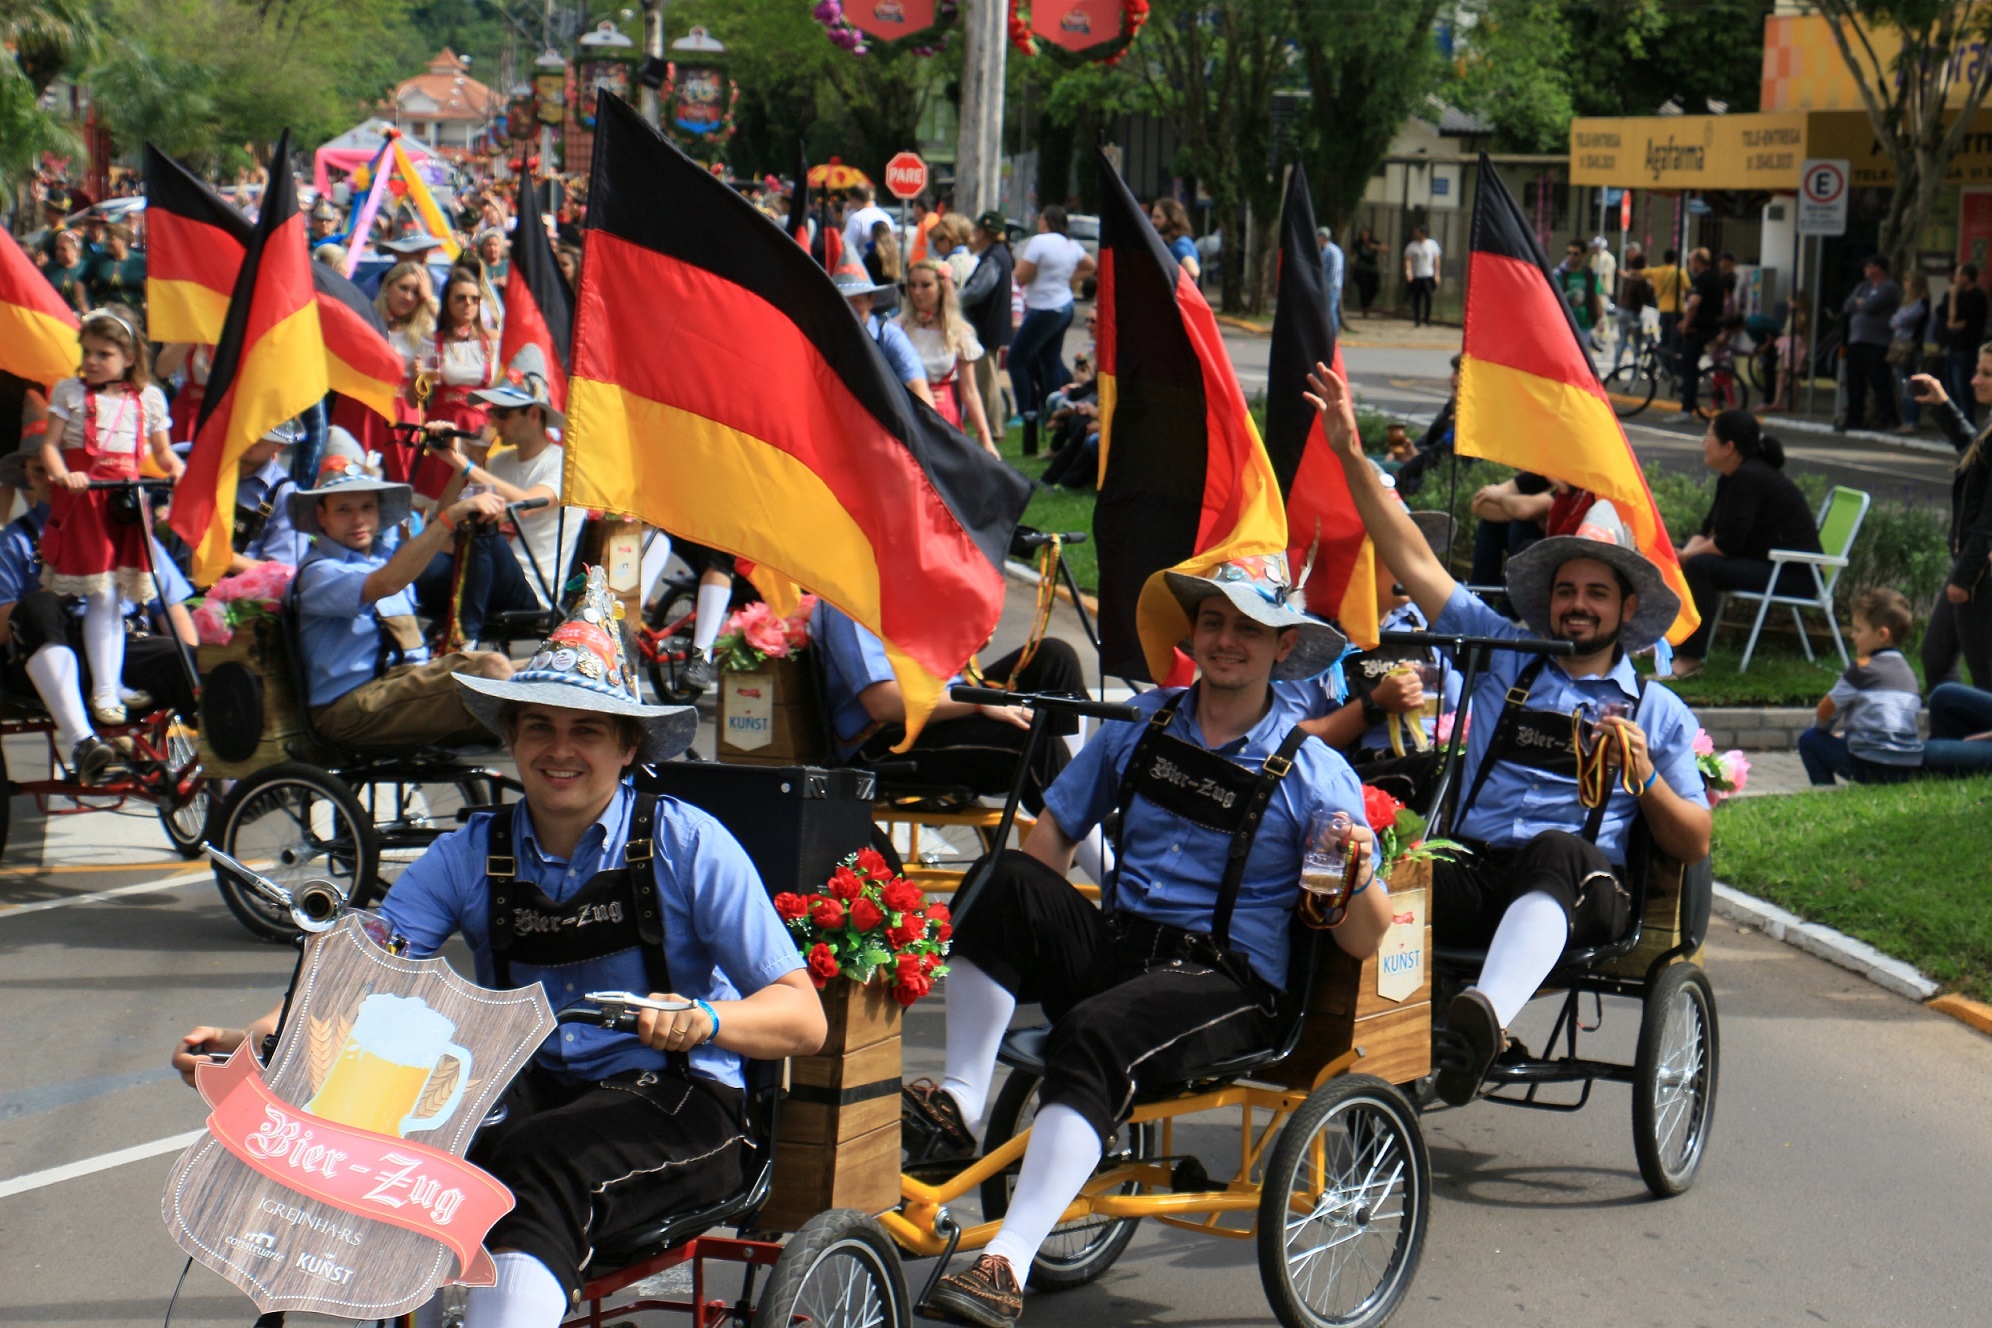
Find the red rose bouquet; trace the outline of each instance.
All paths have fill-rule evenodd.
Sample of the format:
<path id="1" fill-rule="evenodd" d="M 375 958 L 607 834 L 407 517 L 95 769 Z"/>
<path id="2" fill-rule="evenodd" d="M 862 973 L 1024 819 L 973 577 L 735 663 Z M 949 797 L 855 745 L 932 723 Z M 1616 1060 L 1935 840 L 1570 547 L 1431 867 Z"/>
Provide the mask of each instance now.
<path id="1" fill-rule="evenodd" d="M 1387 878 L 1397 863 L 1423 860 L 1450 861 L 1467 851 L 1465 846 L 1453 840 L 1428 836 L 1426 819 L 1378 787 L 1365 784 L 1362 788 L 1364 815 L 1376 835 L 1381 855 L 1381 872 Z"/>
<path id="2" fill-rule="evenodd" d="M 774 906 L 794 938 L 815 986 L 822 990 L 832 978 L 842 977 L 862 985 L 876 979 L 890 985 L 894 999 L 908 1007 L 931 991 L 934 979 L 948 972 L 944 962 L 952 932 L 949 909 L 942 903 L 929 903 L 922 889 L 891 872 L 883 855 L 868 847 L 848 857 L 837 867 L 821 892 L 801 895 L 786 891 L 774 897 Z"/>

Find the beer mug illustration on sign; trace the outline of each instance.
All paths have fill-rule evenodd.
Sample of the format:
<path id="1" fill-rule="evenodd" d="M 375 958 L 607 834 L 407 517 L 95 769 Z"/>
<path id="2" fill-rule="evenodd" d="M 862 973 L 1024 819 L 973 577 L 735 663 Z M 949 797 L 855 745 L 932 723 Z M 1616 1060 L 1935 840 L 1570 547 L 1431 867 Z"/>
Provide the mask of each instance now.
<path id="1" fill-rule="evenodd" d="M 449 1040 L 455 1032 L 454 1023 L 418 998 L 376 994 L 365 997 L 333 1066 L 304 1110 L 324 1119 L 396 1137 L 439 1127 L 457 1111 L 472 1077 L 472 1053 Z M 414 1115 L 443 1059 L 455 1061 L 454 1084 L 443 1107 L 424 1118 Z"/>

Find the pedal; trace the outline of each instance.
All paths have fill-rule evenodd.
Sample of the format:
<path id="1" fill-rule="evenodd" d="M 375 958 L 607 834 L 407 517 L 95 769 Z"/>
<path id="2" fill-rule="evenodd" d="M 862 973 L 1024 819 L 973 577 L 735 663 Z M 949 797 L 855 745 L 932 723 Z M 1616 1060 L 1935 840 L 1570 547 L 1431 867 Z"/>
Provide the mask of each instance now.
<path id="1" fill-rule="evenodd" d="M 1176 1193 L 1205 1193 L 1223 1189 L 1225 1187 L 1214 1183 L 1206 1168 L 1199 1158 L 1193 1155 L 1181 1158 L 1171 1170 L 1170 1189 Z"/>

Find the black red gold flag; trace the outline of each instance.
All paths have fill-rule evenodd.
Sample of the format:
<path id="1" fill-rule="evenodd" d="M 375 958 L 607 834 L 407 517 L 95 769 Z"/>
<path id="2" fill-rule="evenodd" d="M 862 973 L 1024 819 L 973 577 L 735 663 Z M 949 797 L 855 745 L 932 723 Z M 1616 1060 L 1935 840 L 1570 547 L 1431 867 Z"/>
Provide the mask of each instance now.
<path id="1" fill-rule="evenodd" d="M 4 227 L 0 227 L 0 370 L 51 388 L 55 382 L 79 372 L 78 317 Z"/>
<path id="2" fill-rule="evenodd" d="M 754 561 L 760 575 L 784 577 L 819 594 L 882 638 L 904 696 L 910 742 L 953 674 L 986 642 L 1000 618 L 1004 595 L 1003 560 L 1029 494 L 1029 482 L 988 456 L 905 389 L 829 278 L 781 227 L 669 143 L 619 98 L 600 94 L 588 215 L 587 257 L 577 298 L 564 493 L 573 504 L 631 514 L 683 537 Z"/>
<path id="3" fill-rule="evenodd" d="M 1549 477 L 1613 501 L 1643 552 L 1681 598 L 1681 610 L 1667 637 L 1678 644 L 1700 624 L 1676 554 L 1638 460 L 1599 381 L 1568 308 L 1555 289 L 1547 260 L 1529 224 L 1483 153 L 1471 237 L 1457 415 L 1456 450 Z"/>
<path id="4" fill-rule="evenodd" d="M 540 213 L 535 187 L 519 190 L 518 215 L 511 250 L 511 262 L 504 292 L 505 318 L 499 355 L 501 363 L 510 365 L 521 348 L 529 344 L 538 346 L 546 366 L 546 377 L 552 405 L 564 411 L 567 403 L 572 323 L 572 305 Z"/>
<path id="5" fill-rule="evenodd" d="M 254 226 L 188 169 L 149 142 L 145 146 L 148 334 L 156 341 L 212 345 L 219 340 L 242 257 Z"/>
<path id="6" fill-rule="evenodd" d="M 326 372 L 330 390 L 360 402 L 383 417 L 392 420 L 402 381 L 404 363 L 387 336 L 387 329 L 374 305 L 355 284 L 327 263 L 312 262 L 311 275 L 325 350 Z"/>
<path id="7" fill-rule="evenodd" d="M 326 360 L 302 214 L 298 211 L 286 130 L 278 144 L 260 214 L 241 260 L 219 337 L 185 474 L 176 488 L 170 525 L 194 550 L 194 580 L 208 586 L 228 570 L 239 457 L 274 426 L 300 413 L 328 391 Z"/>
<path id="8" fill-rule="evenodd" d="M 1167 569 L 1197 574 L 1230 559 L 1283 552 L 1288 542 L 1279 484 L 1228 357 L 1212 312 L 1193 280 L 1164 246 L 1145 212 L 1103 154 L 1099 158 L 1101 206 L 1096 339 L 1100 425 L 1100 490 L 1093 523 L 1099 562 L 1102 673 L 1134 679 L 1164 679 L 1172 670 L 1174 645 L 1188 635 L 1188 621 L 1158 575 Z"/>
<path id="9" fill-rule="evenodd" d="M 1289 566 L 1297 573 L 1312 559 L 1312 572 L 1304 588 L 1309 610 L 1337 622 L 1354 643 L 1366 649 L 1376 647 L 1378 627 L 1373 549 L 1340 466 L 1328 448 L 1319 412 L 1305 400 L 1307 376 L 1318 362 L 1344 372 L 1333 326 L 1330 293 L 1316 235 L 1316 223 L 1304 169 L 1297 162 L 1289 176 L 1281 221 L 1277 297 L 1268 368 L 1265 445 L 1285 500 Z"/>

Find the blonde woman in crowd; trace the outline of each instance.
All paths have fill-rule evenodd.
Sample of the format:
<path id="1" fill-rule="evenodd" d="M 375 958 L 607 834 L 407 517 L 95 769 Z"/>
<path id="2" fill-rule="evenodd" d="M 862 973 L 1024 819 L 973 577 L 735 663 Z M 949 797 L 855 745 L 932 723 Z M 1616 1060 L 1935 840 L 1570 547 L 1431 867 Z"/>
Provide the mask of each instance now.
<path id="1" fill-rule="evenodd" d="M 984 355 L 983 347 L 960 311 L 950 267 L 945 260 L 927 258 L 913 264 L 907 275 L 907 299 L 897 320 L 923 363 L 935 408 L 957 428 L 971 429 L 983 448 L 993 456 L 998 455 L 975 381 L 973 363 Z"/>

